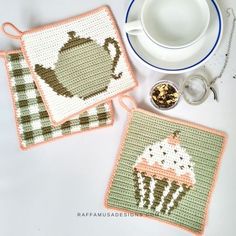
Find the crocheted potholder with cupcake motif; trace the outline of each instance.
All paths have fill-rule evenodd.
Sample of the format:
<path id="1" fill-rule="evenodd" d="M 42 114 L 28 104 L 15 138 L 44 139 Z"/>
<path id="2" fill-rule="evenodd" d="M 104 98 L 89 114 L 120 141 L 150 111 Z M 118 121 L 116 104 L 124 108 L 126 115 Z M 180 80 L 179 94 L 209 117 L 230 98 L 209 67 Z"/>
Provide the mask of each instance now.
<path id="1" fill-rule="evenodd" d="M 8 73 L 9 85 L 12 95 L 13 104 L 15 112 L 15 117 L 20 146 L 24 150 L 36 145 L 40 144 L 80 132 L 91 130 L 97 128 L 109 126 L 113 123 L 113 115 L 111 102 L 99 105 L 86 111 L 61 125 L 53 127 L 41 97 L 31 75 L 27 64 L 20 50 L 5 53 L 5 60 L 6 68 Z"/>
<path id="2" fill-rule="evenodd" d="M 21 32 L 8 22 L 3 25 L 3 29 L 7 35 L 9 35 L 6 31 L 7 26 L 13 27 L 20 34 L 17 36 L 11 36 L 21 41 L 22 50 L 28 62 L 35 81 L 42 97 L 47 106 L 48 112 L 54 125 L 62 123 L 76 114 L 78 114 L 96 104 L 109 100 L 118 94 L 123 93 L 135 87 L 137 83 L 135 79 L 124 47 L 114 19 L 110 10 L 108 7 L 101 7 L 87 13 L 56 23 L 33 29 L 25 32 Z"/>
<path id="3" fill-rule="evenodd" d="M 136 213 L 172 224 L 195 234 L 202 234 L 204 230 L 210 197 L 215 181 L 226 140 L 226 137 L 224 133 L 198 125 L 162 116 L 137 108 L 134 102 L 132 108 L 128 108 L 124 103 L 124 97 L 121 101 L 122 105 L 129 111 L 129 120 L 123 138 L 115 167 L 107 191 L 105 203 L 106 207 L 118 210 Z"/>

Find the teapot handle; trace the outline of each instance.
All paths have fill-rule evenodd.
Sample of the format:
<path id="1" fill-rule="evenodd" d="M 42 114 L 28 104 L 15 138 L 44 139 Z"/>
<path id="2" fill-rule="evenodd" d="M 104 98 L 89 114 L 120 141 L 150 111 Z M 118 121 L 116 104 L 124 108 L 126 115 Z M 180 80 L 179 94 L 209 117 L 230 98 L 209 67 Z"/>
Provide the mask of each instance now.
<path id="1" fill-rule="evenodd" d="M 113 38 L 110 37 L 105 40 L 104 48 L 111 56 L 111 51 L 109 49 L 109 44 L 111 44 L 115 47 L 116 53 L 113 59 L 112 71 L 114 74 L 115 70 L 115 69 L 118 63 L 121 53 L 121 51 L 117 41 Z M 113 74 L 113 77 L 116 79 L 120 78 L 122 74 L 123 73 L 119 73 L 119 75 L 117 76 Z"/>

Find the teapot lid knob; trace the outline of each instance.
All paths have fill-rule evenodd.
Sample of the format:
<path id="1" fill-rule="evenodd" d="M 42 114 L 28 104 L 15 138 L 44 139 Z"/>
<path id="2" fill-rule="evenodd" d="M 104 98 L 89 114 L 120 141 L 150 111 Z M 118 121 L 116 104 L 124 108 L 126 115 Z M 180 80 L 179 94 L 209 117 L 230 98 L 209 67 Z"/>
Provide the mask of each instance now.
<path id="1" fill-rule="evenodd" d="M 68 35 L 71 37 L 69 38 L 75 38 L 76 34 L 76 32 L 75 31 L 71 31 L 69 33 L 68 31 Z"/>
<path id="2" fill-rule="evenodd" d="M 75 31 L 71 31 L 66 33 L 69 35 L 69 39 L 63 46 L 60 50 L 59 53 L 63 53 L 61 52 L 66 51 L 69 49 L 75 48 L 81 46 L 83 44 L 88 43 L 93 41 L 89 38 L 81 38 L 78 36 L 76 36 L 76 32 Z"/>

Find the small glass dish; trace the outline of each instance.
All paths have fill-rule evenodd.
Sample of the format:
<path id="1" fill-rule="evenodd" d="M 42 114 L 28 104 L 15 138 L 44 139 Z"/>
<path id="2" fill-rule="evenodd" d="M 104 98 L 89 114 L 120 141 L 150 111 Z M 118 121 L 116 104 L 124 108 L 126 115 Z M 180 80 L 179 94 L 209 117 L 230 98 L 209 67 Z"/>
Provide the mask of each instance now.
<path id="1" fill-rule="evenodd" d="M 169 110 L 175 107 L 178 103 L 181 95 L 179 90 L 176 85 L 172 82 L 167 80 L 161 80 L 153 86 L 150 92 L 150 98 L 151 102 L 154 106 L 155 107 L 161 110 Z"/>

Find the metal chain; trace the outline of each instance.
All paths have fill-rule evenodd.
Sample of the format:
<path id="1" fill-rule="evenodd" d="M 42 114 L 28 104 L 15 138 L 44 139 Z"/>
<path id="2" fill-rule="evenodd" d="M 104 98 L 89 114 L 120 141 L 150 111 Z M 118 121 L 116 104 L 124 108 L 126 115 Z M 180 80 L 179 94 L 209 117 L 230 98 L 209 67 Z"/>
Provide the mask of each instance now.
<path id="1" fill-rule="evenodd" d="M 210 83 L 210 86 L 214 84 L 216 81 L 222 77 L 227 66 L 229 61 L 229 57 L 231 52 L 232 42 L 235 29 L 235 25 L 236 19 L 234 12 L 235 11 L 231 8 L 228 8 L 227 11 L 227 15 L 229 18 L 231 14 L 233 15 L 232 30 L 231 28 L 230 36 L 229 38 L 227 51 L 225 57 L 225 61 L 220 73 L 219 74 L 219 75 L 214 78 Z"/>

